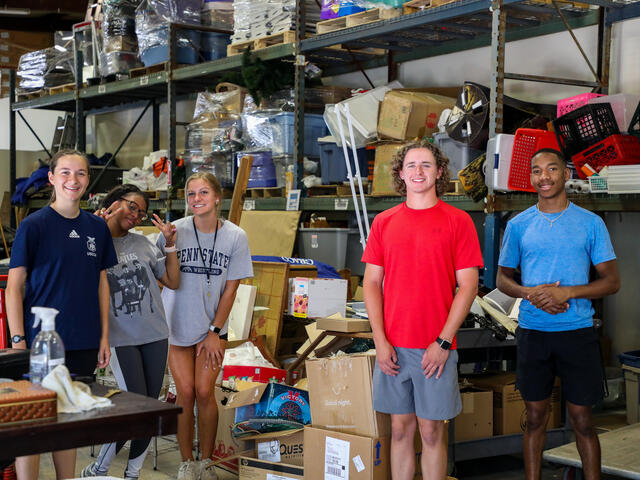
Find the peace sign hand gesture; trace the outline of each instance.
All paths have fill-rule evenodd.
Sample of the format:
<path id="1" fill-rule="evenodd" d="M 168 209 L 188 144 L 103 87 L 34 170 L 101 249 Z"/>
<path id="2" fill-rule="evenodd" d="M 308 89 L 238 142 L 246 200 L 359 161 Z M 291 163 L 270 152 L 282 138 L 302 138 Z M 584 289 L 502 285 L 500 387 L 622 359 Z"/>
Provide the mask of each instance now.
<path id="1" fill-rule="evenodd" d="M 157 227 L 163 235 L 165 239 L 165 246 L 171 247 L 175 245 L 176 233 L 177 229 L 171 222 L 165 223 L 158 215 L 154 213 L 151 219 L 152 224 Z"/>
<path id="2" fill-rule="evenodd" d="M 117 202 L 113 202 L 108 208 L 102 208 L 94 212 L 94 214 L 102 218 L 107 221 L 122 210 L 123 206 L 116 207 Z"/>

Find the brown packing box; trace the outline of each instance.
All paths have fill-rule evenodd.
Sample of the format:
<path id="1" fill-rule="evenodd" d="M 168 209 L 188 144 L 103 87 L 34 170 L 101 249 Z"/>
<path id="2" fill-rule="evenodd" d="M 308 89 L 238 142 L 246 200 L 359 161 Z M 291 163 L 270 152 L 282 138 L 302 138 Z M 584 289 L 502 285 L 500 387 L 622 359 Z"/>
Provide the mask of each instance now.
<path id="1" fill-rule="evenodd" d="M 284 431 L 267 433 L 246 438 L 255 440 L 255 457 L 261 460 L 271 461 L 290 465 L 303 466 L 304 458 L 304 430 L 302 429 Z"/>
<path id="2" fill-rule="evenodd" d="M 486 388 L 493 391 L 493 407 L 494 435 L 500 435 L 524 432 L 526 425 L 526 414 L 525 405 L 520 393 L 515 387 L 515 372 L 485 377 L 473 377 L 473 385 L 479 388 Z M 560 427 L 561 417 L 560 392 L 560 382 L 556 377 L 551 397 L 551 412 L 547 429 Z"/>
<path id="3" fill-rule="evenodd" d="M 308 381 L 312 424 L 326 429 L 339 431 L 357 435 L 366 435 L 374 437 L 381 437 L 390 434 L 390 419 L 388 415 L 373 411 L 372 378 L 376 356 L 361 354 L 325 358 L 307 360 L 305 365 Z"/>
<path id="4" fill-rule="evenodd" d="M 493 434 L 493 392 L 490 390 L 484 390 L 469 386 L 461 388 L 462 412 L 454 419 L 455 441 L 463 441 L 491 437 Z"/>
<path id="5" fill-rule="evenodd" d="M 304 480 L 304 468 L 299 466 L 266 461 L 247 457 L 241 457 L 239 463 L 239 480 Z"/>
<path id="6" fill-rule="evenodd" d="M 228 400 L 230 394 L 223 391 L 221 387 L 215 386 L 215 396 L 218 409 L 218 424 L 214 450 L 211 458 L 214 462 L 230 457 L 234 458 L 220 463 L 220 467 L 232 472 L 238 472 L 238 460 L 237 455 L 250 455 L 254 448 L 254 444 L 252 440 L 242 439 L 233 439 L 230 427 L 235 423 L 235 410 L 224 408 Z"/>
<path id="7" fill-rule="evenodd" d="M 328 317 L 321 318 L 317 318 L 316 325 L 318 329 L 331 331 L 352 333 L 353 332 L 371 332 L 371 326 L 368 319 L 360 318 L 348 318 L 344 317 L 339 314 L 335 314 Z"/>
<path id="8" fill-rule="evenodd" d="M 35 385 L 26 380 L 0 383 L 0 424 L 4 425 L 26 423 L 55 419 L 57 416 L 57 397 L 56 392 L 47 389 L 39 385 Z"/>
<path id="9" fill-rule="evenodd" d="M 327 430 L 313 426 L 307 426 L 304 430 L 304 442 L 308 452 L 313 452 L 313 455 L 307 454 L 304 459 L 305 480 L 324 480 L 326 474 L 334 478 L 340 477 L 352 480 L 383 480 L 390 479 L 390 436 L 373 437 L 354 435 Z"/>
<path id="10" fill-rule="evenodd" d="M 380 107 L 377 130 L 380 137 L 401 140 L 419 138 L 430 135 L 437 130 L 437 124 L 442 111 L 455 105 L 455 99 L 431 93 L 415 91 L 393 90 L 386 93 Z"/>
<path id="11" fill-rule="evenodd" d="M 12 30 L 0 30 L 0 43 L 13 44 L 32 48 L 34 50 L 42 49 L 53 46 L 54 42 L 53 35 L 51 32 L 36 32 Z"/>
<path id="12" fill-rule="evenodd" d="M 376 145 L 372 191 L 372 196 L 399 196 L 399 194 L 395 191 L 391 174 L 391 163 L 395 154 L 403 145 L 403 143 L 385 143 Z"/>

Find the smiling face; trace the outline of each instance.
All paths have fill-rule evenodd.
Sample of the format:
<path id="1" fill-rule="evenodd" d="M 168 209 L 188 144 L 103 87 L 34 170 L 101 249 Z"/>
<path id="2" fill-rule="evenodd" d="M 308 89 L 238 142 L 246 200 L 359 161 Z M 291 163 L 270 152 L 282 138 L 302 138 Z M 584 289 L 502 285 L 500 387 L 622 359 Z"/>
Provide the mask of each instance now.
<path id="1" fill-rule="evenodd" d="M 565 194 L 565 183 L 570 177 L 570 172 L 563 160 L 553 153 L 549 152 L 544 152 L 536 155 L 532 158 L 531 165 L 531 183 L 541 199 L 551 199 Z"/>
<path id="2" fill-rule="evenodd" d="M 115 221 L 124 232 L 136 226 L 147 216 L 147 205 L 143 196 L 136 193 L 129 193 L 124 195 L 121 199 L 117 201 L 117 207 L 121 207 L 122 209 L 118 214 L 113 217 Z"/>
<path id="3" fill-rule="evenodd" d="M 217 207 L 220 200 L 211 184 L 202 178 L 193 178 L 186 186 L 186 193 L 188 208 L 197 216 L 203 216 L 217 211 Z"/>
<path id="4" fill-rule="evenodd" d="M 406 153 L 404 160 L 402 169 L 399 173 L 400 178 L 405 182 L 407 195 L 426 193 L 432 190 L 435 192 L 436 180 L 440 177 L 442 170 L 437 167 L 437 163 L 432 152 L 425 148 L 413 148 Z"/>
<path id="5" fill-rule="evenodd" d="M 50 183 L 54 186 L 56 201 L 64 201 L 79 202 L 82 196 L 85 192 L 89 184 L 89 174 L 88 165 L 86 159 L 78 155 L 65 155 L 58 159 L 53 172 L 50 171 L 48 175 Z"/>

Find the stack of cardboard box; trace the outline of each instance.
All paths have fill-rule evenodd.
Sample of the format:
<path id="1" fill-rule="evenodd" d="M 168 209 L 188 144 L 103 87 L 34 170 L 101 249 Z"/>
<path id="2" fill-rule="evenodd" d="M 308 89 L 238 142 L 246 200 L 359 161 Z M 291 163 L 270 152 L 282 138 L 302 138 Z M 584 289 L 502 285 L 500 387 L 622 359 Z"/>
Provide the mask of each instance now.
<path id="1" fill-rule="evenodd" d="M 11 70 L 16 70 L 21 56 L 28 52 L 38 50 L 49 47 L 53 45 L 53 34 L 50 32 L 36 32 L 12 30 L 0 30 L 0 97 L 5 97 L 9 95 L 9 76 Z"/>

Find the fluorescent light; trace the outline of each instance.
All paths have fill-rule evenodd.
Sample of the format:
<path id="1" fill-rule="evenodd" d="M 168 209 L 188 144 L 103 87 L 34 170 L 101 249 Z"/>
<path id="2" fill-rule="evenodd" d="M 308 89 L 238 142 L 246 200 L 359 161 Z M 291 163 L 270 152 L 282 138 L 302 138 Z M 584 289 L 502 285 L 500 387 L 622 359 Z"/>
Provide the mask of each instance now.
<path id="1" fill-rule="evenodd" d="M 30 9 L 24 8 L 10 8 L 4 7 L 6 8 L 0 8 L 0 16 L 4 15 L 8 15 L 25 16 L 30 15 L 31 13 Z"/>

